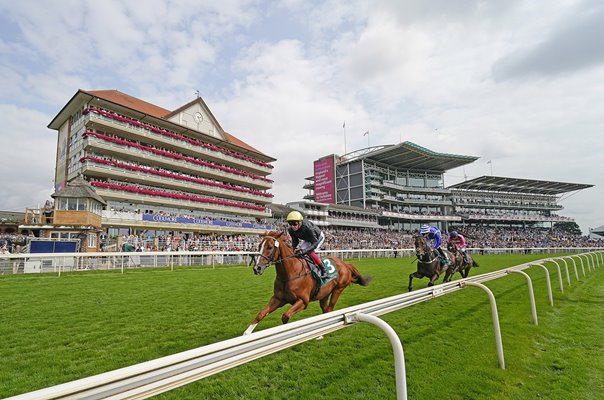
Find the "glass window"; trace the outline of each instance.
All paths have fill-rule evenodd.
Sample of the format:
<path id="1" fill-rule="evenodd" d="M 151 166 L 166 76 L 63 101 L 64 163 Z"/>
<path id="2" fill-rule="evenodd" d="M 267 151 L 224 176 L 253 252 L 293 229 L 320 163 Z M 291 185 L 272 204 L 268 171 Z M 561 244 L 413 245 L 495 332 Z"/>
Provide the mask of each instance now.
<path id="1" fill-rule="evenodd" d="M 95 248 L 97 245 L 97 237 L 95 233 L 89 233 L 88 236 L 88 247 L 91 248 Z"/>
<path id="2" fill-rule="evenodd" d="M 409 186 L 416 187 L 424 187 L 424 180 L 423 178 L 411 177 L 409 180 Z"/>
<path id="3" fill-rule="evenodd" d="M 77 208 L 77 199 L 73 198 L 68 198 L 67 201 L 67 210 L 76 210 Z"/>
<path id="4" fill-rule="evenodd" d="M 85 211 L 86 209 L 86 199 L 75 199 L 78 201 L 77 210 L 81 211 Z"/>

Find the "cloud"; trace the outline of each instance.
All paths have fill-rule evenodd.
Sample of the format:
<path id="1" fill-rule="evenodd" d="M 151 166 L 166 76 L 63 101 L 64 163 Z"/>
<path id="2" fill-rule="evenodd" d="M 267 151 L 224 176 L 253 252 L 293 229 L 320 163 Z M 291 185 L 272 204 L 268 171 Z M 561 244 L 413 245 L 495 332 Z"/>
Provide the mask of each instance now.
<path id="1" fill-rule="evenodd" d="M 495 175 L 597 184 L 594 188 L 569 198 L 568 216 L 576 215 L 582 227 L 601 225 L 604 218 L 598 200 L 603 194 L 604 182 L 595 169 L 604 148 L 599 138 L 604 126 L 599 105 L 604 101 L 601 85 L 601 25 L 602 7 L 595 1 L 563 0 L 538 4 L 528 1 L 485 2 L 480 0 L 446 1 L 346 0 L 266 2 L 251 0 L 200 3 L 195 0 L 149 0 L 143 7 L 135 1 L 28 1 L 0 2 L 0 111 L 3 118 L 2 138 L 15 146 L 0 148 L 0 157 L 10 161 L 10 190 L 4 185 L 0 208 L 20 210 L 45 199 L 54 173 L 56 134 L 44 127 L 78 89 L 116 89 L 172 110 L 193 99 L 196 88 L 227 131 L 278 160 L 273 173 L 275 202 L 299 201 L 304 194 L 304 178 L 312 175 L 312 161 L 327 154 L 349 152 L 368 146 L 363 133 L 369 130 L 372 146 L 409 140 L 435 151 L 480 156 L 480 161 L 448 174 L 445 181 L 489 174 L 491 164 Z M 35 149 L 39 158 L 22 157 Z"/>
<path id="2" fill-rule="evenodd" d="M 599 2 L 592 2 L 587 9 L 580 8 L 560 22 L 558 26 L 538 43 L 532 46 L 516 50 L 497 61 L 493 67 L 493 76 L 496 81 L 502 81 L 510 79 L 521 79 L 531 76 L 544 77 L 561 75 L 599 66 L 604 63 L 604 46 L 602 42 L 604 35 L 604 6 Z"/>
<path id="3" fill-rule="evenodd" d="M 0 185 L 1 210 L 18 211 L 23 212 L 26 207 L 37 207 L 37 204 L 43 204 L 53 192 L 54 168 L 57 138 L 53 132 L 45 128 L 50 116 L 39 112 L 6 104 L 0 104 L 0 113 L 3 117 L 3 123 L 0 129 L 0 137 L 2 141 L 0 148 L 2 160 L 2 185 Z"/>

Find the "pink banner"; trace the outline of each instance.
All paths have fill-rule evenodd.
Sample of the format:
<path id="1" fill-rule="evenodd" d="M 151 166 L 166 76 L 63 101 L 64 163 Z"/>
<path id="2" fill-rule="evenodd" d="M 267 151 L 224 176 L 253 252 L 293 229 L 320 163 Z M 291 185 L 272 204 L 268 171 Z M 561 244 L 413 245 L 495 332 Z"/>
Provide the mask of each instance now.
<path id="1" fill-rule="evenodd" d="M 335 170 L 335 161 L 334 156 L 330 156 L 314 161 L 314 187 L 315 201 L 320 203 L 335 204 L 335 178 L 334 174 Z"/>

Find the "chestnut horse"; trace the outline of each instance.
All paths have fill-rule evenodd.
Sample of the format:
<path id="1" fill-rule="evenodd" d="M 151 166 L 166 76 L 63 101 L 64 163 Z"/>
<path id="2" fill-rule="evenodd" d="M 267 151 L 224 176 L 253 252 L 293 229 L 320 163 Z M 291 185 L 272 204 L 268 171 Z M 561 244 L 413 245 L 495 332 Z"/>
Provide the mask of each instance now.
<path id="1" fill-rule="evenodd" d="M 463 278 L 468 278 L 469 274 L 472 267 L 479 267 L 479 264 L 475 261 L 471 255 L 466 253 L 467 263 L 464 261 L 462 252 L 458 250 L 457 244 L 453 243 L 447 243 L 447 250 L 454 254 L 461 259 L 461 263 L 458 268 L 453 271 L 452 276 L 456 272 L 460 272 Z"/>
<path id="2" fill-rule="evenodd" d="M 435 282 L 443 272 L 447 271 L 447 275 L 454 270 L 454 264 L 449 266 L 442 265 L 439 258 L 435 255 L 435 251 L 433 250 L 424 236 L 419 235 L 415 237 L 414 242 L 415 251 L 417 259 L 417 270 L 409 275 L 409 280 L 408 291 L 412 291 L 412 282 L 413 278 L 419 278 L 428 277 L 430 281 L 427 286 L 433 286 Z M 455 257 L 451 252 L 445 251 L 451 261 L 455 261 Z"/>
<path id="3" fill-rule="evenodd" d="M 332 311 L 342 292 L 352 283 L 356 283 L 362 286 L 367 286 L 372 277 L 364 276 L 351 264 L 334 257 L 322 258 L 326 271 L 331 275 L 337 269 L 337 277 L 327 282 L 316 291 L 318 283 L 312 275 L 309 265 L 306 261 L 295 254 L 291 246 L 287 244 L 285 232 L 267 232 L 263 237 L 259 246 L 259 254 L 253 270 L 256 275 L 261 275 L 267 267 L 273 264 L 276 266 L 276 277 L 274 283 L 274 292 L 267 305 L 257 315 L 243 334 L 250 334 L 261 320 L 275 310 L 286 304 L 292 305 L 282 316 L 281 321 L 286 324 L 294 314 L 307 308 L 310 301 L 319 300 L 323 314 Z"/>

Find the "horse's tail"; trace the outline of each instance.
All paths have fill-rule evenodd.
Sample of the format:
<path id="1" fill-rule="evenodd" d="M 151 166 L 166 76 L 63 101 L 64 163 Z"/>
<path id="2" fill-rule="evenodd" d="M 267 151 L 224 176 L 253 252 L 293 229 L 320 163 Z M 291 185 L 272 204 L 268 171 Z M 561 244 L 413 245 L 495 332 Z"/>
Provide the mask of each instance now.
<path id="1" fill-rule="evenodd" d="M 354 265 L 350 263 L 345 263 L 346 266 L 351 270 L 352 278 L 352 282 L 358 284 L 362 286 L 367 286 L 370 282 L 372 280 L 372 276 L 362 276 L 362 275 Z"/>
<path id="2" fill-rule="evenodd" d="M 480 266 L 473 257 L 472 259 L 472 263 L 471 266 L 474 267 L 478 267 Z"/>

